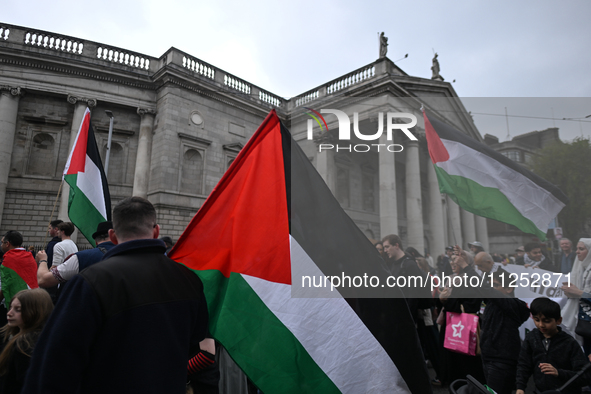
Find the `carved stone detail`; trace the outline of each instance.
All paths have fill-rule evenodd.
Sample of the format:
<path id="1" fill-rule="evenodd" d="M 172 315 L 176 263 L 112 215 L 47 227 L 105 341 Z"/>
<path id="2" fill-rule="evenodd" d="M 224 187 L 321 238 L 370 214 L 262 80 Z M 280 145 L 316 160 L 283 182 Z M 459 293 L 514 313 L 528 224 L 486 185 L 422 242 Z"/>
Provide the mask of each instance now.
<path id="1" fill-rule="evenodd" d="M 71 104 L 75 104 L 78 102 L 84 102 L 91 108 L 96 107 L 97 103 L 97 99 L 91 98 L 87 98 L 77 97 L 69 94 L 67 97 L 67 101 Z"/>
<path id="2" fill-rule="evenodd" d="M 141 116 L 143 116 L 146 114 L 155 115 L 156 113 L 156 111 L 152 109 L 140 108 L 139 106 L 137 109 L 137 114 Z"/>
<path id="3" fill-rule="evenodd" d="M 0 91 L 8 91 L 14 96 L 22 96 L 24 95 L 24 91 L 22 90 L 20 86 L 12 87 L 14 86 L 4 85 L 0 85 Z"/>

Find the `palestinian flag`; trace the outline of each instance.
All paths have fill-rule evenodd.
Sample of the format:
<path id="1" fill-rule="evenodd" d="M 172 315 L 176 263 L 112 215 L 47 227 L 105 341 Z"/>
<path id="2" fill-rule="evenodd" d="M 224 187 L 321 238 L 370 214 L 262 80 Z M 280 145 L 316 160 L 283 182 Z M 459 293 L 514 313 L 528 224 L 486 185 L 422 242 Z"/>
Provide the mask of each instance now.
<path id="1" fill-rule="evenodd" d="M 63 177 L 70 187 L 68 207 L 68 215 L 71 220 L 93 246 L 96 246 L 92 235 L 96 230 L 99 223 L 111 220 L 111 207 L 110 196 L 107 181 L 90 121 L 90 111 L 87 107 L 71 152 L 64 170 Z"/>
<path id="2" fill-rule="evenodd" d="M 210 331 L 247 375 L 265 393 L 430 393 L 431 389 L 427 371 L 408 306 L 398 290 L 378 287 L 377 293 L 364 293 L 356 287 L 355 292 L 360 296 L 387 294 L 390 298 L 368 298 L 346 299 L 329 288 L 317 289 L 321 297 L 295 298 L 292 289 L 306 275 L 317 277 L 334 274 L 377 276 L 385 284 L 387 272 L 375 248 L 344 212 L 308 159 L 279 120 L 275 111 L 271 112 L 240 153 L 170 252 L 170 257 L 193 270 L 203 281 L 210 317 Z"/>
<path id="3" fill-rule="evenodd" d="M 38 288 L 37 275 L 37 265 L 31 253 L 23 248 L 16 248 L 5 252 L 2 263 L 0 266 L 0 277 L 2 293 L 5 300 L 5 305 L 7 310 L 14 295 L 22 290 Z"/>
<path id="4" fill-rule="evenodd" d="M 426 136 L 431 159 L 434 164 L 441 192 L 447 194 L 462 208 L 477 215 L 513 225 L 524 232 L 535 235 L 545 241 L 548 225 L 568 202 L 568 198 L 555 186 L 501 154 L 462 133 L 454 128 L 434 118 L 430 118 L 424 113 Z"/>

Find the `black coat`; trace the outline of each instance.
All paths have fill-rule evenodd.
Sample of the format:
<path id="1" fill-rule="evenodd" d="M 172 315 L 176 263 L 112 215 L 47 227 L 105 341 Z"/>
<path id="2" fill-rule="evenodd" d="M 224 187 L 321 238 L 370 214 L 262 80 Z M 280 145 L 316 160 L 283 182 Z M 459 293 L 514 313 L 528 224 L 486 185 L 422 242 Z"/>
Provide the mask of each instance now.
<path id="1" fill-rule="evenodd" d="M 550 339 L 547 351 L 544 346 L 544 336 L 537 328 L 527 334 L 521 348 L 517 370 L 517 389 L 525 390 L 529 378 L 532 374 L 536 388 L 541 391 L 556 389 L 565 383 L 589 362 L 577 341 L 558 327 L 559 332 Z M 581 393 L 581 387 L 589 382 L 589 370 L 585 374 L 566 389 L 563 393 Z M 539 367 L 539 363 L 549 363 L 558 370 L 558 376 L 553 376 L 542 373 Z"/>
<path id="2" fill-rule="evenodd" d="M 495 290 L 485 286 L 482 288 L 485 298 L 489 293 L 491 297 L 486 299 L 486 307 L 481 319 L 481 335 L 480 339 L 481 353 L 484 360 L 489 361 L 499 360 L 516 365 L 520 353 L 521 341 L 518 329 L 530 316 L 529 308 L 525 302 L 517 298 L 506 297 Z"/>
<path id="3" fill-rule="evenodd" d="M 432 307 L 432 298 L 429 286 L 424 286 L 414 285 L 422 281 L 409 280 L 407 279 L 421 277 L 424 284 L 428 279 L 428 274 L 421 270 L 414 258 L 406 253 L 403 257 L 397 260 L 392 259 L 388 259 L 387 263 L 390 273 L 393 277 L 397 277 L 404 276 L 407 280 L 407 286 L 401 288 L 406 299 L 413 318 L 416 319 L 418 309 L 426 309 Z"/>

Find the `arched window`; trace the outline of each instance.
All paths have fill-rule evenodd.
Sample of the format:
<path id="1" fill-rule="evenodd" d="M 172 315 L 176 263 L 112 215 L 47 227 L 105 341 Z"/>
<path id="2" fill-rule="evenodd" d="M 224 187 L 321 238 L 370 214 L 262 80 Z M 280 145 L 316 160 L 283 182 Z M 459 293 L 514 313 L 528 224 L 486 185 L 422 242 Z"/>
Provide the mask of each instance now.
<path id="1" fill-rule="evenodd" d="M 45 133 L 38 133 L 33 137 L 31 149 L 31 153 L 27 171 L 28 174 L 32 175 L 53 176 L 55 171 L 55 151 L 54 153 L 55 142 L 54 138 L 49 134 Z"/>
<path id="2" fill-rule="evenodd" d="M 188 148 L 183 155 L 182 165 L 181 192 L 195 194 L 202 194 L 203 174 L 203 156 L 197 149 Z"/>

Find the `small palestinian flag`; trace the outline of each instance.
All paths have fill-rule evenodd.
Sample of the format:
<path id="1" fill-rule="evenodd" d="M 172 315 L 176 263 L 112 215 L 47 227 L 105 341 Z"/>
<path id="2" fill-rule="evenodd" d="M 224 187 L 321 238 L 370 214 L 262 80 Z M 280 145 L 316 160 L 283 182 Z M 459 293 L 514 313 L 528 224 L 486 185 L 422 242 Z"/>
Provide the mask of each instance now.
<path id="1" fill-rule="evenodd" d="M 292 286 L 303 278 L 293 273 L 296 266 L 307 275 L 318 277 L 339 271 L 351 276 L 364 272 L 385 282 L 387 274 L 382 260 L 374 247 L 343 210 L 309 160 L 272 110 L 230 167 L 170 252 L 171 258 L 193 270 L 203 280 L 210 318 L 210 331 L 247 375 L 264 393 L 431 393 L 429 378 L 410 312 L 398 289 L 386 289 L 400 298 L 367 298 L 345 299 L 336 291 L 324 290 L 325 298 L 297 298 L 292 296 Z"/>
<path id="2" fill-rule="evenodd" d="M 7 309 L 14 295 L 22 290 L 38 288 L 37 275 L 37 265 L 31 253 L 23 248 L 16 248 L 8 251 L 4 254 L 2 263 L 0 266 L 0 277 L 2 293 L 5 300 L 5 305 Z"/>
<path id="3" fill-rule="evenodd" d="M 548 225 L 568 202 L 568 199 L 557 187 L 508 158 L 435 118 L 430 118 L 424 113 L 425 128 L 430 156 L 435 168 L 441 192 L 447 194 L 462 208 L 477 215 L 513 225 L 527 233 L 536 235 L 540 240 L 545 240 Z"/>
<path id="4" fill-rule="evenodd" d="M 111 220 L 111 207 L 110 196 L 106 177 L 90 120 L 90 111 L 87 107 L 74 144 L 64 170 L 63 177 L 70 187 L 68 206 L 68 215 L 71 220 L 93 246 L 96 246 L 92 235 L 96 230 L 99 223 Z"/>

